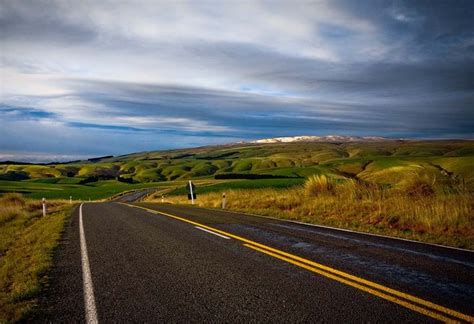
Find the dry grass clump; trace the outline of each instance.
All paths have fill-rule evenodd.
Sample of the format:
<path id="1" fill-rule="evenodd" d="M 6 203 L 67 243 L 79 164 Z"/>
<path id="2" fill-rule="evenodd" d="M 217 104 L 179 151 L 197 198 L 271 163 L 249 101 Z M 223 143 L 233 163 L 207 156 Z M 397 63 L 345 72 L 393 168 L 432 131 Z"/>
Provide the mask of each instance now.
<path id="1" fill-rule="evenodd" d="M 334 180 L 324 175 L 314 175 L 310 177 L 305 183 L 304 188 L 308 196 L 317 196 L 317 195 L 333 193 L 335 185 Z"/>
<path id="2" fill-rule="evenodd" d="M 374 201 L 384 199 L 387 193 L 383 186 L 373 183 L 366 182 L 361 180 L 350 179 L 346 179 L 340 182 L 334 189 L 335 195 L 343 201 L 354 200 L 365 200 Z"/>
<path id="3" fill-rule="evenodd" d="M 323 176 L 310 177 L 303 186 L 285 189 L 226 190 L 228 209 L 303 221 L 312 223 L 349 228 L 365 231 L 391 235 L 474 249 L 474 195 L 466 187 L 450 184 L 448 189 L 428 176 L 414 174 L 408 182 L 396 187 L 388 187 L 354 179 L 338 180 Z M 198 195 L 197 204 L 204 207 L 221 208 L 221 192 Z M 187 204 L 186 196 L 168 196 L 167 202 Z"/>
<path id="4" fill-rule="evenodd" d="M 15 193 L 8 193 L 0 197 L 0 206 L 18 206 L 22 207 L 26 204 L 25 200 L 21 194 Z"/>
<path id="5" fill-rule="evenodd" d="M 26 212 L 24 209 L 16 207 L 17 206 L 4 206 L 0 208 L 0 226 L 16 218 L 20 218 L 26 216 Z"/>
<path id="6" fill-rule="evenodd" d="M 24 207 L 26 203 L 22 196 L 19 194 L 10 193 L 12 194 L 7 194 L 1 197 L 0 198 L 0 226 L 5 223 L 10 221 L 16 218 L 24 217 L 26 214 Z"/>
<path id="7" fill-rule="evenodd" d="M 8 193 L 0 197 L 0 226 L 8 222 L 13 220 L 22 221 L 27 221 L 40 216 L 42 212 L 42 202 L 38 200 L 25 199 L 21 194 L 15 193 Z M 54 213 L 59 207 L 64 206 L 64 201 L 58 200 L 53 201 L 48 201 L 47 204 L 48 208 L 48 212 Z"/>

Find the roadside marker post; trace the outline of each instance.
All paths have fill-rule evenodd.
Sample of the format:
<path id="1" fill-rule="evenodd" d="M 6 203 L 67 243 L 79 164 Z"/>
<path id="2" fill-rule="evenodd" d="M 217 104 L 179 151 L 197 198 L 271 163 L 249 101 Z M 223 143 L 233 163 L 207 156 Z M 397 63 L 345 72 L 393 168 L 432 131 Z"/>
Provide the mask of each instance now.
<path id="1" fill-rule="evenodd" d="M 192 205 L 194 205 L 194 199 L 193 186 L 191 181 L 189 181 L 190 194 L 191 196 Z"/>
<path id="2" fill-rule="evenodd" d="M 188 187 L 188 189 L 187 187 L 189 193 L 188 196 L 188 200 L 191 200 L 192 205 L 194 205 L 194 201 L 196 198 L 196 194 L 194 193 L 195 185 L 189 179 Z"/>
<path id="3" fill-rule="evenodd" d="M 47 212 L 46 200 L 43 196 L 42 201 L 42 209 L 43 217 L 45 217 Z"/>
<path id="4" fill-rule="evenodd" d="M 69 199 L 69 203 L 72 204 L 72 196 L 70 196 Z"/>
<path id="5" fill-rule="evenodd" d="M 161 202 L 164 203 L 164 195 L 162 195 L 161 198 Z"/>
<path id="6" fill-rule="evenodd" d="M 225 191 L 222 195 L 222 209 L 225 209 L 226 207 L 226 196 Z"/>

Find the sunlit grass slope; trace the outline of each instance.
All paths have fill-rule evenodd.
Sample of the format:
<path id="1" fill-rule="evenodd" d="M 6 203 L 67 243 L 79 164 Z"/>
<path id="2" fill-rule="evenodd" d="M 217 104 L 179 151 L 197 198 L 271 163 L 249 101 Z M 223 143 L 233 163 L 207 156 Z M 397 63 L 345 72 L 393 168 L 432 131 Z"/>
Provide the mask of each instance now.
<path id="1" fill-rule="evenodd" d="M 33 197 L 40 197 L 39 192 L 46 192 L 46 197 L 57 198 L 67 198 L 71 195 L 80 199 L 99 199 L 118 192 L 146 186 L 150 186 L 167 181 L 183 181 L 189 179 L 223 179 L 227 176 L 246 178 L 246 175 L 259 175 L 263 177 L 291 178 L 288 183 L 294 178 L 304 178 L 314 175 L 326 175 L 335 178 L 355 179 L 388 186 L 395 186 L 410 177 L 413 172 L 429 173 L 442 182 L 455 179 L 464 183 L 470 188 L 474 187 L 474 141 L 390 141 L 355 143 L 315 143 L 259 144 L 239 144 L 176 150 L 147 152 L 65 164 L 36 165 L 0 164 L 0 192 L 19 191 Z"/>

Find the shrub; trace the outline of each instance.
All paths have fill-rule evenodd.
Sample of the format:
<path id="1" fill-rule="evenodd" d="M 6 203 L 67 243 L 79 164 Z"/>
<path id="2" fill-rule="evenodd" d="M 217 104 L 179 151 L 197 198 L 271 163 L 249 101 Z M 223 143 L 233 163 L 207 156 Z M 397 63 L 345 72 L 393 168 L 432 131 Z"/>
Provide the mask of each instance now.
<path id="1" fill-rule="evenodd" d="M 435 189 L 436 177 L 431 177 L 425 174 L 416 173 L 418 174 L 413 174 L 413 176 L 407 181 L 403 187 L 404 192 L 409 196 L 416 197 L 432 197 L 436 195 Z"/>
<path id="2" fill-rule="evenodd" d="M 28 174 L 29 173 L 27 173 L 23 171 L 9 171 L 3 174 L 0 174 L 0 180 L 18 181 L 25 180 L 30 178 Z"/>
<path id="3" fill-rule="evenodd" d="M 405 189 L 408 196 L 417 196 L 430 197 L 435 195 L 435 191 L 433 187 L 428 183 L 424 182 L 413 182 L 412 184 Z"/>
<path id="4" fill-rule="evenodd" d="M 81 184 L 86 184 L 94 182 L 98 182 L 99 180 L 100 179 L 96 176 L 90 176 L 78 182 L 78 184 L 83 185 Z"/>

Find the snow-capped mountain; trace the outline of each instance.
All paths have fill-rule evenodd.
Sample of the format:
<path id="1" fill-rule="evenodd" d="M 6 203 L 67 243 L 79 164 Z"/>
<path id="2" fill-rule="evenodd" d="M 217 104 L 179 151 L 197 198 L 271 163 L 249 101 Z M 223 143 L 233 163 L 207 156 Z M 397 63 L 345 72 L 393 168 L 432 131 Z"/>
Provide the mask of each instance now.
<path id="1" fill-rule="evenodd" d="M 349 136 L 331 135 L 326 136 L 303 136 L 281 137 L 271 138 L 255 140 L 249 143 L 280 143 L 303 142 L 368 142 L 385 141 L 390 139 L 382 137 L 372 137 Z"/>

